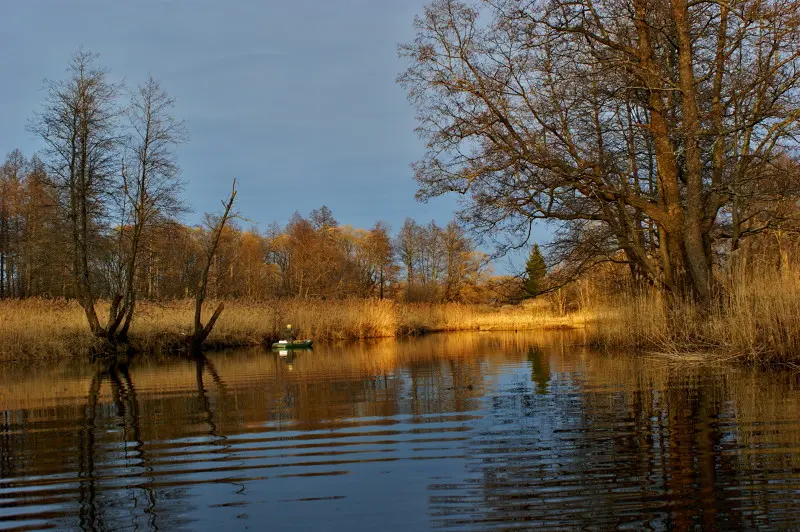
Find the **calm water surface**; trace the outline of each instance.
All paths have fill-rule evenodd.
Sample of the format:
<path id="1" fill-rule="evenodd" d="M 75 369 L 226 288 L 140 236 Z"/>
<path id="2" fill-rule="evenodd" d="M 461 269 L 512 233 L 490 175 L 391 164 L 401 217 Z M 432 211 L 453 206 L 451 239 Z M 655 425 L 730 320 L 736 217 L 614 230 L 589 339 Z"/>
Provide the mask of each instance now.
<path id="1" fill-rule="evenodd" d="M 202 360 L 136 361 L 112 364 L 71 363 L 54 367 L 0 367 L 0 528 L 115 529 L 237 529 L 375 530 L 551 528 L 555 529 L 800 528 L 800 378 L 794 372 L 673 364 L 657 359 L 592 352 L 572 345 L 577 338 L 568 334 L 479 334 L 433 335 L 419 340 L 322 347 L 285 358 L 261 349 L 213 354 Z"/>

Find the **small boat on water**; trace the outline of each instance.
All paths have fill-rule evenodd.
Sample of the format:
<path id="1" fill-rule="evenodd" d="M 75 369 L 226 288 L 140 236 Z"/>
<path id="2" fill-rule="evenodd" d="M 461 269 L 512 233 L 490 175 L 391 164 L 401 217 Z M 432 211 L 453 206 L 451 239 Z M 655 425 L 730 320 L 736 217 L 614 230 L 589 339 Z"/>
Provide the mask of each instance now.
<path id="1" fill-rule="evenodd" d="M 272 348 L 275 349 L 285 350 L 292 349 L 310 349 L 312 346 L 313 340 L 296 340 L 292 341 L 282 340 L 272 344 Z"/>

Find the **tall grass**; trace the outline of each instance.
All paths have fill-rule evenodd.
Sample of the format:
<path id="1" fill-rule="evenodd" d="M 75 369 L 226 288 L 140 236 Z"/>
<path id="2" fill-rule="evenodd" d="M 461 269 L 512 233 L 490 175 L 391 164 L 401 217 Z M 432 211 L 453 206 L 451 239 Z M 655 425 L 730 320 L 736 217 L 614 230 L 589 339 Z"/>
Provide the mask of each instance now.
<path id="1" fill-rule="evenodd" d="M 408 304 L 398 306 L 400 333 L 456 331 L 469 330 L 495 330 L 500 331 L 538 329 L 569 328 L 585 326 L 591 319 L 591 313 L 575 312 L 562 315 L 551 302 L 545 299 L 535 299 L 520 305 L 509 305 L 500 308 L 482 305 L 471 305 L 455 303 L 439 304 Z"/>
<path id="2" fill-rule="evenodd" d="M 238 300 L 226 301 L 226 308 L 206 343 L 210 348 L 255 345 L 271 343 L 287 323 L 291 323 L 301 336 L 319 341 L 390 337 L 436 331 L 479 330 L 517 330 L 581 326 L 587 321 L 584 315 L 558 316 L 545 301 L 521 306 L 499 308 L 488 306 L 456 304 L 402 304 L 387 300 L 352 299 L 345 300 L 275 300 L 252 302 Z M 88 352 L 93 344 L 82 310 L 75 301 L 29 299 L 0 301 L 0 360 L 64 357 Z M 142 351 L 159 352 L 180 345 L 193 322 L 194 303 L 188 300 L 166 303 L 140 302 L 130 333 L 132 345 Z M 107 304 L 100 304 L 97 309 L 102 317 L 107 313 Z M 214 302 L 209 302 L 206 309 L 214 309 Z"/>
<path id="3" fill-rule="evenodd" d="M 779 272 L 763 266 L 748 270 L 738 269 L 721 282 L 720 293 L 708 307 L 700 307 L 691 299 L 671 297 L 655 290 L 624 292 L 600 305 L 597 314 L 598 326 L 592 331 L 592 339 L 596 344 L 643 348 L 677 356 L 708 355 L 741 359 L 751 362 L 789 362 L 800 358 L 800 269 Z"/>
<path id="4" fill-rule="evenodd" d="M 387 300 L 310 300 L 226 301 L 226 308 L 207 342 L 210 348 L 270 344 L 288 322 L 304 337 L 319 341 L 390 337 L 438 331 L 491 330 L 520 330 L 586 326 L 591 321 L 590 342 L 609 347 L 640 348 L 686 359 L 692 357 L 707 359 L 709 355 L 741 359 L 753 362 L 792 362 L 800 359 L 800 268 L 778 272 L 767 267 L 738 269 L 721 280 L 719 294 L 710 306 L 701 308 L 692 300 L 674 297 L 655 290 L 624 290 L 592 302 L 590 309 L 561 316 L 554 305 L 541 298 L 518 306 L 495 307 L 480 305 L 399 303 Z M 0 360 L 59 358 L 89 352 L 94 341 L 88 331 L 82 311 L 75 301 L 33 299 L 0 301 Z M 163 303 L 141 302 L 131 332 L 133 346 L 146 352 L 161 352 L 181 344 L 193 320 L 193 301 Z M 100 304 L 97 310 L 104 316 L 108 306 Z M 206 308 L 214 309 L 213 301 Z"/>

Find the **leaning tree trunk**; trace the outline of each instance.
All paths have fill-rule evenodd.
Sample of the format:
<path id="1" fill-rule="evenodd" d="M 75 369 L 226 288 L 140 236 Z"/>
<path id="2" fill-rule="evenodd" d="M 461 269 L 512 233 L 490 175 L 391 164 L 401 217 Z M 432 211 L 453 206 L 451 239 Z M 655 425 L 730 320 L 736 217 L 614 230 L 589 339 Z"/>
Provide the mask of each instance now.
<path id="1" fill-rule="evenodd" d="M 224 309 L 224 303 L 220 302 L 208 322 L 203 326 L 202 321 L 202 309 L 206 296 L 209 272 L 217 250 L 221 236 L 226 223 L 232 215 L 231 211 L 236 195 L 236 181 L 234 180 L 231 193 L 227 202 L 223 204 L 225 208 L 223 213 L 213 228 L 210 244 L 206 253 L 206 259 L 195 301 L 195 310 L 193 332 L 188 338 L 188 347 L 191 353 L 195 354 L 201 352 L 203 344 L 211 332 L 220 315 Z"/>

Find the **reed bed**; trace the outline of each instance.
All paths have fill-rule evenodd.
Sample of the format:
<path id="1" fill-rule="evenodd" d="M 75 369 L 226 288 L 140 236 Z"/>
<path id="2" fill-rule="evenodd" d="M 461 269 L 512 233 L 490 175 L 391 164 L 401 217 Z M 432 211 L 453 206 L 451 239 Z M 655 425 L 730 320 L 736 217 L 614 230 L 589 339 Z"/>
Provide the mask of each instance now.
<path id="1" fill-rule="evenodd" d="M 592 320 L 592 314 L 585 312 L 574 312 L 562 315 L 555 311 L 551 303 L 545 299 L 536 299 L 517 305 L 509 305 L 499 308 L 490 306 L 453 303 L 441 304 L 408 304 L 399 306 L 400 329 L 402 333 L 458 331 L 469 330 L 494 330 L 498 331 L 569 328 L 583 327 Z"/>
<path id="2" fill-rule="evenodd" d="M 764 268 L 755 268 L 748 271 L 738 271 L 724 282 L 719 294 L 709 306 L 701 308 L 693 300 L 668 296 L 656 290 L 628 291 L 600 305 L 596 313 L 598 326 L 594 328 L 591 335 L 593 343 L 610 347 L 634 347 L 653 351 L 684 359 L 692 358 L 737 359 L 755 363 L 793 363 L 800 358 L 800 270 L 786 270 L 780 273 Z"/>
<path id="3" fill-rule="evenodd" d="M 226 307 L 207 342 L 207 347 L 214 348 L 268 344 L 276 339 L 280 331 L 289 322 L 302 337 L 322 341 L 390 337 L 440 331 L 486 330 L 527 330 L 531 329 L 576 327 L 584 325 L 588 319 L 582 313 L 559 317 L 545 301 L 524 305 L 503 307 L 457 304 L 404 304 L 386 300 L 351 299 L 347 300 L 313 300 L 225 301 Z M 14 360 L 60 358 L 87 353 L 96 341 L 89 335 L 83 311 L 75 301 L 35 299 L 0 301 L 0 360 Z M 163 303 L 143 301 L 137 305 L 137 313 L 130 332 L 131 342 L 135 348 L 148 352 L 161 352 L 180 345 L 193 322 L 194 302 L 188 300 Z M 107 304 L 100 303 L 97 309 L 101 317 L 107 315 Z M 206 314 L 210 314 L 217 305 L 211 300 L 206 306 Z"/>

